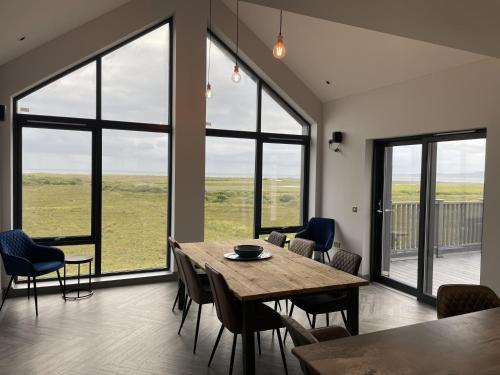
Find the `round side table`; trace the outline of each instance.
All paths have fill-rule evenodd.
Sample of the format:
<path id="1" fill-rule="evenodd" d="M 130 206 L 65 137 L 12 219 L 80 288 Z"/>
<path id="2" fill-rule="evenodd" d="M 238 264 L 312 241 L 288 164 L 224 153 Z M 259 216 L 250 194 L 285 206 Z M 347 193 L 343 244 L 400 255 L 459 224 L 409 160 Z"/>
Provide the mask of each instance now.
<path id="1" fill-rule="evenodd" d="M 93 293 L 91 286 L 91 268 L 93 257 L 85 255 L 74 255 L 65 257 L 64 272 L 64 292 L 63 299 L 67 301 L 74 301 L 83 299 L 91 297 Z M 78 265 L 77 284 L 77 288 L 67 291 L 66 286 L 66 271 L 67 265 Z M 88 288 L 81 289 L 81 266 L 88 263 L 89 267 L 88 274 Z M 76 293 L 76 295 L 68 296 L 68 294 L 73 294 Z M 85 294 L 81 294 L 81 292 L 85 292 Z"/>

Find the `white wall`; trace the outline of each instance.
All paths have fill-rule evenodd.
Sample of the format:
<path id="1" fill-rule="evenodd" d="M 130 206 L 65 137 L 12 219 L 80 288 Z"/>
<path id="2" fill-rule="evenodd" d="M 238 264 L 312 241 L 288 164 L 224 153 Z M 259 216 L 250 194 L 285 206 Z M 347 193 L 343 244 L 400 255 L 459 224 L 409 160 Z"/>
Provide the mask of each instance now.
<path id="1" fill-rule="evenodd" d="M 333 131 L 345 131 L 345 142 L 340 153 L 335 153 L 327 148 L 323 148 L 322 215 L 337 219 L 339 239 L 346 248 L 360 253 L 363 257 L 362 274 L 369 274 L 370 242 L 371 166 L 372 158 L 371 139 L 384 138 L 487 127 L 484 232 L 481 274 L 481 282 L 500 291 L 500 231 L 497 226 L 500 221 L 500 175 L 497 163 L 500 157 L 500 59 L 487 59 L 481 61 L 406 82 L 341 99 L 325 104 L 323 116 L 323 138 L 325 143 Z M 360 206 L 357 214 L 352 212 L 352 206 Z"/>
<path id="2" fill-rule="evenodd" d="M 208 0 L 134 0 L 25 54 L 18 58 L 0 66 L 0 103 L 7 105 L 6 121 L 0 123 L 0 230 L 12 229 L 12 144 L 11 103 L 13 96 L 65 69 L 168 17 L 174 17 L 174 101 L 173 105 L 174 123 L 173 178 L 173 233 L 179 241 L 195 241 L 203 239 L 204 223 L 205 114 L 205 106 L 206 36 L 208 13 Z M 313 145 L 316 145 L 317 124 L 321 122 L 322 104 L 302 82 L 287 68 L 272 57 L 272 53 L 244 25 L 240 25 L 240 47 L 251 65 L 267 78 L 269 83 L 288 99 L 295 108 L 313 123 Z M 234 37 L 235 17 L 220 1 L 213 1 L 213 25 L 218 35 L 230 43 Z M 317 177 L 316 164 L 311 175 L 311 200 L 316 201 Z M 316 160 L 315 147 L 311 160 Z"/>

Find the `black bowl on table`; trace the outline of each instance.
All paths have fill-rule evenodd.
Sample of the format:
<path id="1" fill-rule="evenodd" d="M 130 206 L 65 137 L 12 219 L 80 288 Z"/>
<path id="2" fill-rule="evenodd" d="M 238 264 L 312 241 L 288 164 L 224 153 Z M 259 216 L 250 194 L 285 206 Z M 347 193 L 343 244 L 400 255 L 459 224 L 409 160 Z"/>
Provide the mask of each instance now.
<path id="1" fill-rule="evenodd" d="M 263 248 L 261 246 L 255 245 L 239 245 L 234 247 L 234 251 L 239 257 L 244 258 L 250 259 L 251 258 L 256 258 L 263 252 Z"/>

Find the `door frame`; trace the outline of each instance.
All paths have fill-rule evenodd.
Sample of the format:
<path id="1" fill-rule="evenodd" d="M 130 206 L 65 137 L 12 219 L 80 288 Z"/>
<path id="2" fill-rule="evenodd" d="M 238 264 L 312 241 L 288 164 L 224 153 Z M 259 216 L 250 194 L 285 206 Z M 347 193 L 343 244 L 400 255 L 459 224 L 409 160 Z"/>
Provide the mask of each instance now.
<path id="1" fill-rule="evenodd" d="M 371 213 L 370 260 L 370 280 L 375 281 L 416 297 L 419 301 L 436 306 L 436 297 L 424 293 L 425 262 L 428 233 L 428 204 L 430 187 L 429 183 L 431 170 L 430 161 L 431 143 L 459 140 L 486 138 L 486 129 L 482 128 L 462 131 L 446 132 L 404 137 L 373 140 L 372 172 Z M 420 206 L 418 236 L 419 243 L 417 252 L 418 256 L 417 287 L 413 287 L 397 281 L 381 274 L 382 246 L 383 233 L 382 232 L 383 216 L 378 213 L 378 202 L 383 199 L 384 191 L 384 170 L 385 148 L 393 146 L 415 145 L 422 145 L 420 193 Z"/>

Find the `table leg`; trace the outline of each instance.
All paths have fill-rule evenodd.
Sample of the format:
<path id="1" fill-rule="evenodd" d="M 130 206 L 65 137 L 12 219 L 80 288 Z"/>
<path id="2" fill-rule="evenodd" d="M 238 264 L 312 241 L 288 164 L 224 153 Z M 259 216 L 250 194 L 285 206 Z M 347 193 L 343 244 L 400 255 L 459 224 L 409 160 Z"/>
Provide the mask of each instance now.
<path id="1" fill-rule="evenodd" d="M 347 292 L 348 294 L 348 299 L 347 320 L 347 328 L 351 335 L 359 335 L 359 287 L 354 288 L 349 288 Z"/>
<path id="2" fill-rule="evenodd" d="M 242 302 L 242 327 L 243 361 L 243 375 L 255 375 L 255 351 L 254 334 L 252 326 L 252 319 L 254 319 L 255 306 L 254 302 Z"/>
<path id="3" fill-rule="evenodd" d="M 64 298 L 65 302 L 67 300 L 66 297 L 66 262 L 64 265 L 64 277 L 63 281 L 64 285 Z"/>
<path id="4" fill-rule="evenodd" d="M 77 298 L 81 297 L 80 296 L 80 264 L 78 264 L 78 269 L 77 284 L 78 282 L 77 287 Z"/>
<path id="5" fill-rule="evenodd" d="M 185 287 L 184 283 L 180 280 L 178 281 L 179 289 L 178 308 L 179 310 L 183 311 L 186 303 L 185 292 Z"/>
<path id="6" fill-rule="evenodd" d="M 90 261 L 89 264 L 89 292 L 90 294 L 92 290 L 91 279 L 91 269 L 92 261 Z"/>

